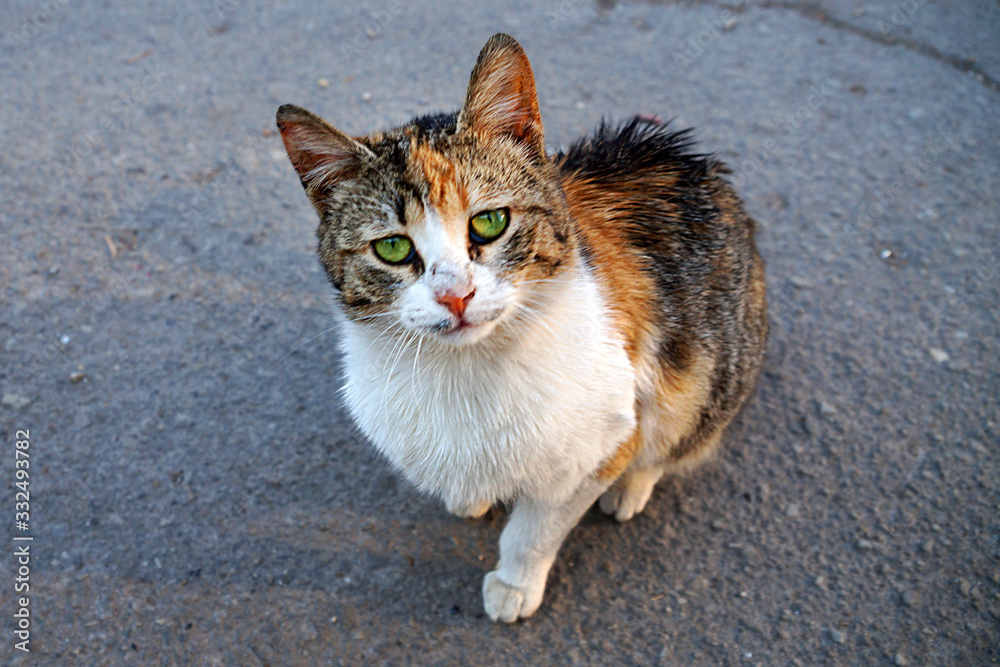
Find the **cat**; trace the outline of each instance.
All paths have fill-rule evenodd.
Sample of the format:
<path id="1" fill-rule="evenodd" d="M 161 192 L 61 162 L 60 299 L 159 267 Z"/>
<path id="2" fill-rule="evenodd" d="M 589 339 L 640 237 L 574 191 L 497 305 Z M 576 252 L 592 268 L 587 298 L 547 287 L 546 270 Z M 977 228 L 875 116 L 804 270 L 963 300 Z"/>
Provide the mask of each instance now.
<path id="1" fill-rule="evenodd" d="M 336 292 L 346 379 L 344 396 L 355 421 L 378 450 L 418 488 L 441 497 L 450 513 L 478 518 L 498 502 L 514 504 L 499 543 L 500 562 L 483 580 L 484 607 L 491 619 L 508 623 L 533 614 L 541 603 L 549 571 L 566 535 L 596 500 L 603 511 L 624 522 L 643 510 L 660 476 L 692 467 L 712 452 L 729 422 L 752 392 L 761 368 L 767 328 L 763 265 L 754 243 L 755 223 L 723 175 L 729 172 L 715 157 L 691 153 L 690 131 L 673 132 L 657 120 L 638 116 L 616 127 L 604 122 L 595 134 L 554 155 L 547 154 L 532 71 L 524 51 L 512 37 L 498 33 L 485 44 L 473 69 L 464 103 L 458 113 L 423 116 L 391 131 L 351 138 L 305 110 L 286 104 L 277 111 L 277 124 L 290 160 L 319 218 L 317 254 Z"/>

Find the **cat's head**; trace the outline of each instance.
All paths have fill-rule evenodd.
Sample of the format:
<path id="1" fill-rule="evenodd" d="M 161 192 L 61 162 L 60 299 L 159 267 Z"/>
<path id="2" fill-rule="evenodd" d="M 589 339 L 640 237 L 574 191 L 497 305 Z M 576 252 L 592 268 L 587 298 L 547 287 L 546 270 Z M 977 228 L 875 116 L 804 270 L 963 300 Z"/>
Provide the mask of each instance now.
<path id="1" fill-rule="evenodd" d="M 509 35 L 497 34 L 486 43 L 473 70 L 464 104 L 457 114 L 423 117 L 390 131 L 352 139 L 305 110 L 287 104 L 278 110 L 277 123 L 290 159 L 320 219 L 318 231 L 320 259 L 337 291 L 347 318 L 384 329 L 392 324 L 460 346 L 482 341 L 504 323 L 532 311 L 532 299 L 570 263 L 575 247 L 565 201 L 554 166 L 545 154 L 543 134 L 531 68 L 521 47 Z"/>

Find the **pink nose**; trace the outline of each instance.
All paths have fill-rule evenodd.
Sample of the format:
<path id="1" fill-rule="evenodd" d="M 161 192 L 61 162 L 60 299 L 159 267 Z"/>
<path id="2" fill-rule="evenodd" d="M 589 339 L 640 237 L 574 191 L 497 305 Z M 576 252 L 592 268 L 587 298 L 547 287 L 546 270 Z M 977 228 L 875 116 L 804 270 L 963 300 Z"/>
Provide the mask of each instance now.
<path id="1" fill-rule="evenodd" d="M 441 294 L 437 296 L 437 301 L 448 309 L 455 316 L 461 318 L 463 315 L 469 302 L 476 293 L 474 288 L 463 296 L 458 294 L 448 293 Z"/>

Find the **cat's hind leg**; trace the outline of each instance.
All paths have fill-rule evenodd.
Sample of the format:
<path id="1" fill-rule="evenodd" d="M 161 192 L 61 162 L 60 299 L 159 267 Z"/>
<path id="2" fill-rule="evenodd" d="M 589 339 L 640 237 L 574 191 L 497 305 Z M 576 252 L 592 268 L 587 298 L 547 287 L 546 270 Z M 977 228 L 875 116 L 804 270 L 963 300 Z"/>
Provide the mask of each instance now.
<path id="1" fill-rule="evenodd" d="M 601 510 L 607 514 L 613 515 L 618 522 L 628 521 L 637 514 L 641 513 L 651 497 L 654 486 L 659 481 L 666 469 L 665 465 L 656 465 L 645 468 L 626 471 L 600 498 L 599 503 Z"/>

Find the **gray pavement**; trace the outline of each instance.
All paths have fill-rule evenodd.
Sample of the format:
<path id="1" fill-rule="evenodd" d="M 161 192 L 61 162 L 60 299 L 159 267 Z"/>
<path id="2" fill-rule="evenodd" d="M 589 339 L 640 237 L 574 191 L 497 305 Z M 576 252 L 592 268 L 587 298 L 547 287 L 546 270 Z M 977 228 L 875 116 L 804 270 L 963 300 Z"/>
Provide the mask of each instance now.
<path id="1" fill-rule="evenodd" d="M 994 1 L 861 0 L 706 2 L 407 3 L 391 0 L 356 3 L 217 1 L 186 8 L 144 1 L 117 8 L 13 0 L 0 5 L 0 475 L 5 546 L 0 573 L 0 664 L 243 665 L 340 664 L 990 665 L 1000 663 L 1000 260 L 1000 5 Z M 720 457 L 690 476 L 662 483 L 643 515 L 622 526 L 592 511 L 565 543 L 537 617 L 512 626 L 493 625 L 482 613 L 479 582 L 494 563 L 503 513 L 478 523 L 464 523 L 399 480 L 358 436 L 338 400 L 339 370 L 333 334 L 331 324 L 331 293 L 314 256 L 314 216 L 273 131 L 273 113 L 281 102 L 305 106 L 354 134 L 459 105 L 478 48 L 497 30 L 515 35 L 533 61 L 549 143 L 561 147 L 605 117 L 654 114 L 693 126 L 703 149 L 720 153 L 761 227 L 760 245 L 767 264 L 773 332 L 758 393 L 734 424 Z M 17 546 L 30 548 L 30 655 L 15 649 Z M 15 525 L 16 434 L 30 429 L 30 525 L 22 531 Z"/>

